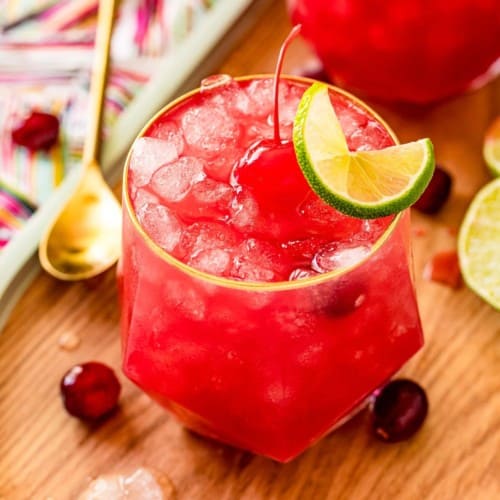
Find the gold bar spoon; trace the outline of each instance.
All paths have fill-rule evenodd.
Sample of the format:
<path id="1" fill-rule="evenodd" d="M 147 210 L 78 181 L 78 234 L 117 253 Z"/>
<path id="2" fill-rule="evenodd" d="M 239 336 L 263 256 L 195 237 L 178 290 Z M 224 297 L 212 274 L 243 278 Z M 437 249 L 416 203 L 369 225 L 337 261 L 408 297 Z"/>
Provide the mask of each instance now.
<path id="1" fill-rule="evenodd" d="M 113 265 L 120 256 L 121 244 L 121 209 L 118 201 L 102 177 L 99 162 L 99 151 L 102 116 L 109 58 L 110 42 L 116 0 L 100 0 L 90 91 L 90 121 L 85 139 L 83 154 L 83 172 L 77 188 L 65 206 L 42 237 L 39 247 L 39 257 L 41 265 L 48 273 L 61 280 L 72 281 L 90 278 L 101 273 Z"/>

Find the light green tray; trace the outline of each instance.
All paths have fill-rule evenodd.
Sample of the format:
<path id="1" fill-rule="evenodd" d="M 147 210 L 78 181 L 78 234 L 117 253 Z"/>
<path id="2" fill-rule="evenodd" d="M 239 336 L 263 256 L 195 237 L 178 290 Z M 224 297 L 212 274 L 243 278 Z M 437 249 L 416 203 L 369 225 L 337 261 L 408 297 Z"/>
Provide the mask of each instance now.
<path id="1" fill-rule="evenodd" d="M 120 116 L 109 138 L 103 146 L 102 164 L 105 176 L 112 185 L 118 181 L 122 170 L 122 159 L 137 134 L 150 117 L 181 90 L 183 84 L 206 58 L 235 22 L 250 5 L 253 0 L 220 0 L 204 17 L 193 32 L 176 48 L 175 53 L 170 53 L 159 63 L 154 75 Z M 72 193 L 81 173 L 81 169 L 74 168 L 50 198 L 40 207 L 23 228 L 0 253 L 0 332 L 13 307 L 29 285 L 40 269 L 35 254 L 39 240 L 44 230 Z"/>

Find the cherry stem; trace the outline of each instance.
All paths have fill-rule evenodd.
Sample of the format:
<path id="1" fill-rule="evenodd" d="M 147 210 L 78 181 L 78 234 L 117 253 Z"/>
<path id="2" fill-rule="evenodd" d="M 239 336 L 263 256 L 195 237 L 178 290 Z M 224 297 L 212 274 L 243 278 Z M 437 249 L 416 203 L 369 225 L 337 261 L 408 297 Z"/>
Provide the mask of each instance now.
<path id="1" fill-rule="evenodd" d="M 274 86 L 273 90 L 274 96 L 274 140 L 276 144 L 280 144 L 281 140 L 279 126 L 279 84 L 282 67 L 285 53 L 291 42 L 299 35 L 301 28 L 300 24 L 293 27 L 289 34 L 282 44 L 278 57 L 275 73 Z"/>

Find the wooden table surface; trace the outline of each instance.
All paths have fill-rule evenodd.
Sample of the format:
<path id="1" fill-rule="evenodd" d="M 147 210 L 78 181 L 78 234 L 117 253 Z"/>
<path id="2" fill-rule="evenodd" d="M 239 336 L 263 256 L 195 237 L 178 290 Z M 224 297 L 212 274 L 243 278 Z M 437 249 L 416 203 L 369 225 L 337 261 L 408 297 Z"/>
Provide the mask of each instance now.
<path id="1" fill-rule="evenodd" d="M 492 500 L 500 497 L 500 315 L 464 287 L 456 290 L 422 279 L 423 266 L 435 252 L 455 248 L 455 231 L 473 194 L 489 179 L 480 152 L 485 127 L 500 110 L 500 84 L 498 80 L 483 89 L 419 112 L 375 106 L 404 142 L 427 135 L 434 141 L 438 161 L 452 173 L 454 181 L 452 197 L 438 216 L 430 217 L 414 214 L 413 223 L 419 235 L 414 238 L 416 285 L 427 345 L 404 367 L 403 374 L 419 381 L 426 388 L 430 401 L 430 413 L 422 430 L 408 442 L 390 445 L 375 441 L 367 431 L 367 416 L 363 413 L 285 466 L 196 436 L 182 429 L 170 416 L 119 374 L 123 387 L 120 411 L 99 427 L 91 428 L 68 416 L 62 408 L 58 392 L 61 375 L 75 363 L 96 359 L 107 363 L 120 372 L 119 314 L 113 270 L 94 283 L 63 284 L 42 273 L 17 305 L 0 339 L 0 500 L 72 499 L 95 475 L 142 466 L 153 467 L 172 479 L 179 499 L 429 499 Z M 219 71 L 236 75 L 272 71 L 280 44 L 289 28 L 282 1 L 274 2 L 249 35 L 228 56 Z M 309 51 L 300 41 L 294 43 L 285 62 L 285 69 L 291 71 L 308 59 Z M 65 333 L 80 336 L 81 344 L 71 352 L 59 348 L 58 339 Z"/>

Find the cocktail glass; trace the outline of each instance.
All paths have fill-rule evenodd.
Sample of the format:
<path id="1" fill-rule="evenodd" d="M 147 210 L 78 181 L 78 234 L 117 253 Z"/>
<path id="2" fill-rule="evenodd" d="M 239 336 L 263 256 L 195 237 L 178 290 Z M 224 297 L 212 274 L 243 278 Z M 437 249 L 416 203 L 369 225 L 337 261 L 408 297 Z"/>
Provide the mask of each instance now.
<path id="1" fill-rule="evenodd" d="M 366 0 L 286 0 L 292 22 L 302 24 L 302 35 L 310 43 L 322 62 L 325 70 L 332 81 L 351 90 L 383 100 L 425 104 L 457 94 L 486 82 L 500 71 L 500 11 L 497 0 Z"/>
<path id="2" fill-rule="evenodd" d="M 130 154 L 124 173 L 123 250 L 119 275 L 122 303 L 123 370 L 129 378 L 188 427 L 202 434 L 280 461 L 292 459 L 342 422 L 399 369 L 424 344 L 411 273 L 409 210 L 399 213 L 386 225 L 380 236 L 357 261 L 329 272 L 308 274 L 302 279 L 266 283 L 213 275 L 185 263 L 160 247 L 172 244 L 155 241 L 139 222 L 133 201 L 138 195 L 130 180 Z M 140 133 L 140 137 L 158 134 L 159 126 L 182 107 L 184 113 L 199 104 L 200 92 L 194 91 L 178 99 L 159 112 Z M 383 127 L 390 141 L 396 141 L 395 136 L 371 110 L 351 95 L 331 86 L 331 95 Z M 289 88 L 305 90 L 312 81 L 288 77 L 282 79 Z M 269 82 L 270 76 L 257 76 L 238 80 L 238 85 L 245 89 L 254 82 Z M 225 84 L 211 93 L 220 106 L 227 97 Z"/>

